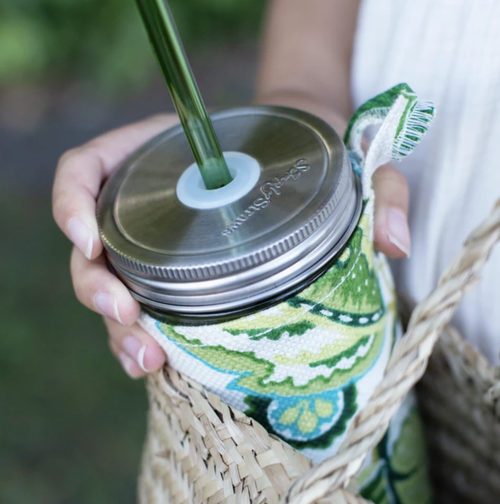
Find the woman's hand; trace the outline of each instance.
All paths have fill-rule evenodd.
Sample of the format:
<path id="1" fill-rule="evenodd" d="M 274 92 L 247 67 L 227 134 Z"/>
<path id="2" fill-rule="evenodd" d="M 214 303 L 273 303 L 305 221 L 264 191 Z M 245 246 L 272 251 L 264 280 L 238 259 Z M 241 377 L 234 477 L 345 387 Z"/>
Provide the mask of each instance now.
<path id="1" fill-rule="evenodd" d="M 71 274 L 76 296 L 86 307 L 104 316 L 109 335 L 110 348 L 132 378 L 142 377 L 146 372 L 157 370 L 164 364 L 166 357 L 159 344 L 136 323 L 140 313 L 139 303 L 133 298 L 126 287 L 109 270 L 104 256 L 96 219 L 96 200 L 102 184 L 127 156 L 148 140 L 178 122 L 176 114 L 154 116 L 148 119 L 105 134 L 80 147 L 68 151 L 60 159 L 56 173 L 53 191 L 53 214 L 57 224 L 75 246 L 71 256 Z"/>
<path id="2" fill-rule="evenodd" d="M 393 166 L 388 164 L 381 167 L 376 171 L 373 177 L 373 183 L 375 194 L 374 239 L 375 248 L 391 258 L 404 258 L 410 256 L 411 245 L 410 234 L 407 220 L 409 200 L 409 190 L 407 182 L 403 174 Z"/>
<path id="3" fill-rule="evenodd" d="M 118 357 L 127 373 L 135 379 L 162 367 L 166 357 L 159 345 L 136 324 L 141 309 L 127 289 L 107 268 L 95 215 L 96 199 L 103 182 L 127 156 L 152 137 L 179 121 L 175 115 L 161 115 L 108 133 L 64 154 L 59 162 L 53 190 L 53 214 L 58 225 L 74 244 L 71 262 L 71 273 L 76 294 L 79 300 L 90 309 L 104 315 L 109 334 L 111 351 Z M 304 2 L 300 0 L 273 0 L 270 4 L 256 102 L 289 106 L 305 110 L 324 118 L 342 135 L 351 114 L 350 69 L 359 0 Z M 409 256 L 410 238 L 407 222 L 408 190 L 406 179 L 393 167 L 388 165 L 379 169 L 374 176 L 376 198 L 375 221 L 375 246 L 389 257 L 398 258 Z"/>
<path id="4" fill-rule="evenodd" d="M 74 244 L 71 260 L 71 275 L 77 298 L 88 308 L 103 315 L 109 334 L 109 347 L 131 377 L 136 378 L 142 377 L 146 372 L 158 370 L 165 362 L 166 357 L 159 344 L 136 323 L 140 313 L 140 306 L 120 280 L 108 270 L 95 216 L 96 200 L 102 184 L 127 156 L 152 137 L 178 122 L 175 115 L 159 115 L 138 123 L 110 132 L 66 153 L 61 157 L 56 174 L 53 192 L 53 215 L 58 225 Z M 375 243 L 378 250 L 393 258 L 409 256 L 410 238 L 406 219 L 408 203 L 408 188 L 405 178 L 393 167 L 388 165 L 379 169 L 374 176 L 374 185 L 376 194 Z M 310 110 L 314 107 L 293 100 L 293 104 Z"/>

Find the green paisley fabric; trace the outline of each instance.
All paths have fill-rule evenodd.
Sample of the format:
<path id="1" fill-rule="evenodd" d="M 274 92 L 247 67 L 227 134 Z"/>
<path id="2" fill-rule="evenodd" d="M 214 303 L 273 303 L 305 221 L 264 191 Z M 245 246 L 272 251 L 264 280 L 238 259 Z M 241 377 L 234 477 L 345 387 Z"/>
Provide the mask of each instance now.
<path id="1" fill-rule="evenodd" d="M 362 215 L 350 240 L 329 271 L 300 293 L 272 307 L 252 315 L 219 324 L 192 326 L 171 325 L 142 314 L 141 324 L 165 349 L 172 367 L 195 379 L 226 402 L 258 420 L 265 428 L 317 462 L 333 455 L 337 450 L 353 417 L 367 402 L 382 377 L 394 343 L 401 335 L 397 314 L 396 299 L 392 278 L 384 256 L 375 252 L 372 245 L 374 200 L 371 178 L 376 168 L 387 161 L 407 156 L 421 139 L 432 119 L 434 112 L 432 105 L 419 102 L 411 89 L 404 83 L 369 101 L 354 115 L 345 138 L 354 170 L 361 176 L 364 198 Z M 406 441 L 391 434 L 374 452 L 358 482 L 365 495 L 377 503 L 424 503 L 429 501 L 412 499 L 423 487 L 425 468 L 419 464 L 417 469 L 405 459 Z M 382 124 L 365 158 L 361 146 L 362 131 L 370 124 Z M 396 432 L 409 439 L 420 434 L 410 421 Z M 420 489 L 411 490 L 416 483 Z"/>
<path id="2" fill-rule="evenodd" d="M 431 504 L 433 500 L 427 472 L 427 462 L 423 432 L 414 395 L 410 395 L 392 420 L 388 431 L 380 443 L 368 458 L 355 486 L 362 496 L 378 504 Z"/>

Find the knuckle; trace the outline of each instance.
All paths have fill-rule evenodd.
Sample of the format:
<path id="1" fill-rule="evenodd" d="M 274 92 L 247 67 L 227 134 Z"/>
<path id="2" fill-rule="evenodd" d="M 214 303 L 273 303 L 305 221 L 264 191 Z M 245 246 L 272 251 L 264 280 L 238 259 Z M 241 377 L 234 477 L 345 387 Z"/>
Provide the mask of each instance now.
<path id="1" fill-rule="evenodd" d="M 80 157 L 82 151 L 82 147 L 74 147 L 63 153 L 59 159 L 57 166 L 57 171 L 60 171 L 72 165 L 76 159 Z"/>
<path id="2" fill-rule="evenodd" d="M 86 300 L 92 296 L 88 296 L 88 291 L 83 280 L 78 272 L 72 271 L 72 282 L 75 295 L 78 301 L 86 306 Z"/>
<path id="3" fill-rule="evenodd" d="M 87 180 L 85 167 L 94 159 L 101 160 L 98 151 L 91 142 L 71 149 L 63 154 L 59 161 L 56 173 L 55 187 L 65 183 L 70 180 L 77 185 L 86 185 L 83 182 Z"/>
<path id="4" fill-rule="evenodd" d="M 69 220 L 73 217 L 82 215 L 81 206 L 78 199 L 69 191 L 67 192 L 62 192 L 54 196 L 53 201 L 52 210 L 53 218 L 63 233 L 68 234 L 68 230 Z"/>
<path id="5" fill-rule="evenodd" d="M 398 187 L 402 189 L 405 189 L 409 186 L 405 177 L 401 172 L 397 171 L 395 172 L 394 172 L 390 178 L 390 180 L 393 185 L 393 186 Z"/>
<path id="6" fill-rule="evenodd" d="M 391 205 L 394 205 L 400 207 L 406 207 L 409 199 L 409 187 L 405 176 L 400 172 L 394 168 L 388 167 L 390 168 L 384 170 L 378 177 L 373 179 L 374 188 L 376 197 L 375 202 L 376 207 Z"/>
<path id="7" fill-rule="evenodd" d="M 54 194 L 52 202 L 52 211 L 53 217 L 56 222 L 62 230 L 64 224 L 65 218 L 68 212 L 68 204 L 72 203 L 68 198 L 66 193 L 62 192 L 59 192 Z"/>
<path id="8" fill-rule="evenodd" d="M 398 170 L 390 165 L 384 165 L 377 170 L 374 175 L 374 183 L 379 182 L 384 184 L 388 184 L 407 187 L 407 182 L 406 178 L 403 173 Z"/>
<path id="9" fill-rule="evenodd" d="M 84 290 L 79 283 L 78 279 L 74 277 L 73 278 L 73 286 L 76 298 L 82 304 L 86 306 L 86 297 L 84 294 Z"/>
<path id="10" fill-rule="evenodd" d="M 121 350 L 119 346 L 115 343 L 111 337 L 109 337 L 108 340 L 108 345 L 111 352 L 117 359 Z"/>
<path id="11" fill-rule="evenodd" d="M 77 160 L 81 158 L 81 148 L 77 147 L 66 151 L 60 158 L 57 166 L 53 189 L 52 196 L 52 209 L 53 217 L 60 226 L 63 224 L 62 220 L 63 220 L 67 210 L 73 199 L 67 188 L 68 177 L 66 176 L 77 163 Z"/>

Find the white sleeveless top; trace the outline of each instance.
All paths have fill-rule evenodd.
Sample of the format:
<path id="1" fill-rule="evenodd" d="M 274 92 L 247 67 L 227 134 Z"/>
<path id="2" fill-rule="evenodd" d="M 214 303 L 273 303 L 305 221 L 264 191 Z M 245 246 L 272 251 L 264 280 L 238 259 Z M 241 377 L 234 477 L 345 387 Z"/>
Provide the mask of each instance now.
<path id="1" fill-rule="evenodd" d="M 412 235 L 412 255 L 410 259 L 392 262 L 399 290 L 418 302 L 436 286 L 440 274 L 458 252 L 468 233 L 486 217 L 500 193 L 500 0 L 362 0 L 353 61 L 352 89 L 355 106 L 400 82 L 407 82 L 416 92 L 420 99 L 433 101 L 437 108 L 437 116 L 427 136 L 411 157 L 398 165 L 409 181 L 411 193 L 410 212 L 410 227 Z M 497 246 L 483 273 L 481 283 L 465 297 L 454 320 L 455 324 L 472 344 L 480 349 L 492 363 L 499 364 L 500 342 L 500 246 Z"/>

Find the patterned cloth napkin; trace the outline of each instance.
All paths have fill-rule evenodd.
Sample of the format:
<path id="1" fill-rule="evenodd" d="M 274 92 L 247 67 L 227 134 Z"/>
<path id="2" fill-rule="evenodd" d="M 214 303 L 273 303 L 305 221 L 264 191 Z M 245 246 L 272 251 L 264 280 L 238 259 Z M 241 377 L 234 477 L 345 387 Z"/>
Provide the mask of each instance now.
<path id="1" fill-rule="evenodd" d="M 434 116 L 434 105 L 419 101 L 407 84 L 401 84 L 369 101 L 358 110 L 350 121 L 345 140 L 353 168 L 362 179 L 363 209 L 357 228 L 333 266 L 309 287 L 283 302 L 255 314 L 213 325 L 179 326 L 158 321 L 144 313 L 140 323 L 161 345 L 167 353 L 169 365 L 199 382 L 208 390 L 218 395 L 227 403 L 259 421 L 263 426 L 318 463 L 335 454 L 356 412 L 363 408 L 383 376 L 394 342 L 402 335 L 397 313 L 395 290 L 385 256 L 373 250 L 373 227 L 374 195 L 371 181 L 374 171 L 383 164 L 409 155 L 425 134 Z M 410 398 L 395 418 L 387 435 L 367 461 L 357 484 L 364 496 L 377 502 L 426 503 L 430 498 L 423 461 L 421 434 L 414 401 Z M 365 157 L 361 144 L 364 131 L 369 125 L 381 125 Z"/>

